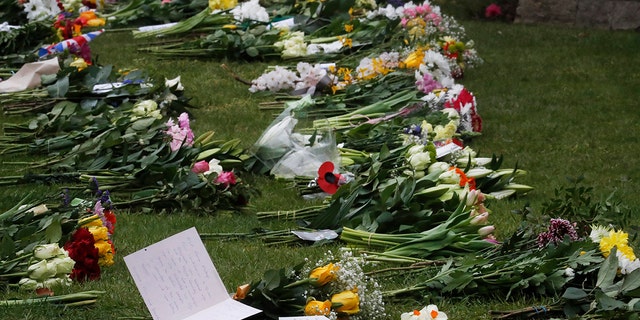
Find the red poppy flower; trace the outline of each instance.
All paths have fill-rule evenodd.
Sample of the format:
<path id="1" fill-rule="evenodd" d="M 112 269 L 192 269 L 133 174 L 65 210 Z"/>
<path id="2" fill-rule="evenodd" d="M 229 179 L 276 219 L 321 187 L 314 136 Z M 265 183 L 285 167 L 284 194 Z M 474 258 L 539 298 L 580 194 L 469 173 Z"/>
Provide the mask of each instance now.
<path id="1" fill-rule="evenodd" d="M 318 171 L 318 177 L 317 182 L 319 187 L 325 192 L 330 194 L 334 194 L 340 186 L 339 184 L 341 177 L 341 175 L 337 173 L 333 173 L 334 168 L 334 164 L 328 161 L 323 163 L 320 167 Z"/>

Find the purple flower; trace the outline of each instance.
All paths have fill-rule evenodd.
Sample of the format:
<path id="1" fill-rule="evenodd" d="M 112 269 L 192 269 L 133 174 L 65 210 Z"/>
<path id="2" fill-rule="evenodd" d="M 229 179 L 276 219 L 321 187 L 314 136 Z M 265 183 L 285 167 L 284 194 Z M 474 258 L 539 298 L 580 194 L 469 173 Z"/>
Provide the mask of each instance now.
<path id="1" fill-rule="evenodd" d="M 551 243 L 556 244 L 563 241 L 563 239 L 567 236 L 573 241 L 579 239 L 577 232 L 575 228 L 575 223 L 571 223 L 570 221 L 558 218 L 556 219 L 551 219 L 549 226 L 547 231 L 539 234 L 537 238 L 537 243 L 540 248 L 544 247 Z"/>
<path id="2" fill-rule="evenodd" d="M 404 1 L 400 0 L 388 0 L 387 3 L 391 5 L 395 8 L 400 7 L 404 5 Z"/>
<path id="3" fill-rule="evenodd" d="M 421 79 L 417 80 L 416 83 L 417 88 L 424 93 L 427 94 L 433 91 L 434 90 L 442 87 L 442 85 L 436 81 L 430 73 L 424 73 Z"/>

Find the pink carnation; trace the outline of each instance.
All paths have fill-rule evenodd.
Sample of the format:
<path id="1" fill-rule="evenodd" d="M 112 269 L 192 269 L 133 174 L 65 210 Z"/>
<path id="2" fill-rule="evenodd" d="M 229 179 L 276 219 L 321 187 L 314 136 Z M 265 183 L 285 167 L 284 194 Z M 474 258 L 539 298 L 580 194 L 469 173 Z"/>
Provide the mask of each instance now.
<path id="1" fill-rule="evenodd" d="M 235 185 L 237 181 L 235 176 L 233 172 L 231 171 L 227 171 L 219 174 L 215 182 L 219 184 L 223 184 L 225 187 L 229 187 L 231 185 Z"/>
<path id="2" fill-rule="evenodd" d="M 209 164 L 207 161 L 203 160 L 202 161 L 196 162 L 193 166 L 191 170 L 193 172 L 197 174 L 204 173 L 208 171 L 209 171 Z"/>

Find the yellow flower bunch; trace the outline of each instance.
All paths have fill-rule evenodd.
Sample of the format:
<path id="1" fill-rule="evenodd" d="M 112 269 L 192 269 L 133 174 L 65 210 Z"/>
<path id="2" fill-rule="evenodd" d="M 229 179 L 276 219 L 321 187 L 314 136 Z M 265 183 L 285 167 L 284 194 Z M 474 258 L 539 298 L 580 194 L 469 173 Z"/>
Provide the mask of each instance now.
<path id="1" fill-rule="evenodd" d="M 237 6 L 238 2 L 237 0 L 208 0 L 209 8 L 211 11 L 218 10 L 226 10 L 231 9 Z"/>
<path id="2" fill-rule="evenodd" d="M 603 236 L 600 240 L 599 247 L 604 257 L 608 257 L 612 248 L 615 246 L 619 252 L 623 255 L 628 259 L 632 261 L 636 259 L 633 248 L 628 245 L 628 235 L 626 232 L 620 231 L 611 230 L 608 235 Z"/>
<path id="3" fill-rule="evenodd" d="M 113 258 L 115 253 L 112 242 L 109 236 L 108 228 L 104 226 L 101 219 L 96 215 L 84 218 L 79 221 L 79 225 L 86 228 L 90 231 L 93 236 L 95 241 L 94 246 L 98 249 L 99 253 L 99 266 L 110 266 L 114 264 Z"/>

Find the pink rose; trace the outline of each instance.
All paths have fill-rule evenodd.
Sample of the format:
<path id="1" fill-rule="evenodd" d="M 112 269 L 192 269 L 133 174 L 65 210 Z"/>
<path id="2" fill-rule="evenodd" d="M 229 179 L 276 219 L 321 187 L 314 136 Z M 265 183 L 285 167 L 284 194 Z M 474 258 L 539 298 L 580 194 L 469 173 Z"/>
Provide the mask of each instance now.
<path id="1" fill-rule="evenodd" d="M 197 174 L 204 173 L 208 171 L 209 171 L 209 164 L 207 161 L 201 160 L 203 161 L 196 162 L 193 166 L 191 170 L 193 172 Z"/>
<path id="2" fill-rule="evenodd" d="M 228 187 L 231 185 L 235 185 L 236 183 L 236 178 L 233 172 L 231 171 L 227 171 L 219 174 L 215 182 L 219 184 L 222 184 L 226 186 L 224 187 Z"/>

